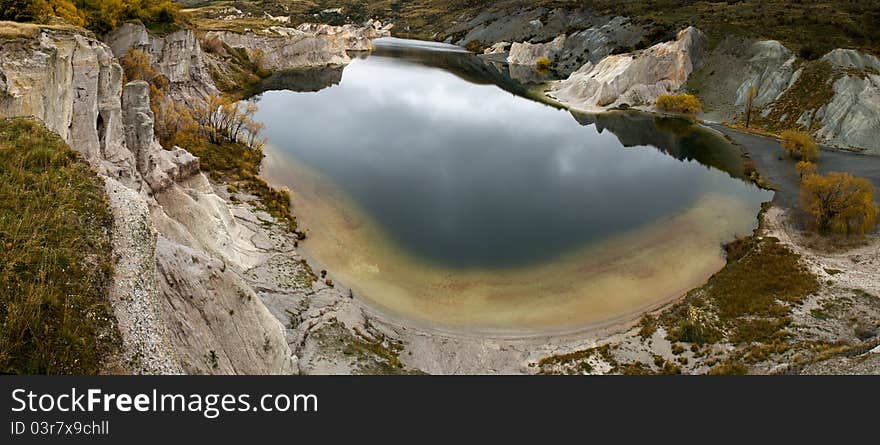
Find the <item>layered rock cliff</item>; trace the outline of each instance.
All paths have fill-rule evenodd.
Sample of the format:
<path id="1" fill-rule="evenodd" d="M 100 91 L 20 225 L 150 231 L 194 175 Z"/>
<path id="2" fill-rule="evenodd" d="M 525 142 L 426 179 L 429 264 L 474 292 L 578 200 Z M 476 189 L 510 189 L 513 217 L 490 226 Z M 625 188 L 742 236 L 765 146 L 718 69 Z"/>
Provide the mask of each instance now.
<path id="1" fill-rule="evenodd" d="M 133 49 L 140 50 L 147 54 L 153 66 L 168 79 L 170 100 L 182 101 L 188 103 L 194 100 L 203 99 L 217 92 L 216 88 L 206 65 L 204 53 L 195 32 L 189 29 L 182 29 L 163 37 L 152 35 L 141 23 L 125 23 L 107 36 L 105 40 L 111 49 L 114 57 L 120 58 Z"/>
<path id="2" fill-rule="evenodd" d="M 136 81 L 123 86 L 122 71 L 107 45 L 80 32 L 36 29 L 33 36 L 0 40 L 0 116 L 31 116 L 39 119 L 85 157 L 94 170 L 102 177 L 114 218 L 112 239 L 115 270 L 109 296 L 122 334 L 124 358 L 131 373 L 290 373 L 296 369 L 280 322 L 274 318 L 239 277 L 242 265 L 234 255 L 220 255 L 221 249 L 209 249 L 203 238 L 204 226 L 213 224 L 227 237 L 211 236 L 211 240 L 220 239 L 246 246 L 248 241 L 236 237 L 243 234 L 221 199 L 217 198 L 198 168 L 198 160 L 183 149 L 164 150 L 154 138 L 147 83 Z M 177 218 L 199 212 L 204 224 L 183 224 Z M 168 71 L 193 71 L 169 64 Z"/>
<path id="3" fill-rule="evenodd" d="M 228 31 L 211 31 L 205 34 L 205 41 L 216 40 L 234 49 L 240 49 L 246 52 L 249 59 L 255 62 L 261 70 L 278 71 L 296 68 L 315 67 L 346 64 L 351 60 L 347 51 L 366 51 L 372 49 L 372 39 L 390 36 L 390 26 L 384 26 L 378 22 L 372 21 L 363 27 L 350 25 L 338 26 L 305 23 L 295 28 L 276 26 L 263 30 L 240 33 Z"/>
<path id="4" fill-rule="evenodd" d="M 773 131 L 799 127 L 811 132 L 817 140 L 835 147 L 865 151 L 870 154 L 880 154 L 880 143 L 875 136 L 880 133 L 880 63 L 876 57 L 853 50 L 835 49 L 817 60 L 811 61 L 801 59 L 779 42 L 770 40 L 758 41 L 732 37 L 722 42 L 708 54 L 702 68 L 695 73 L 683 89 L 697 95 L 703 103 L 706 119 L 744 123 L 749 92 L 753 90 L 751 125 Z"/>
<path id="5" fill-rule="evenodd" d="M 548 94 L 557 100 L 575 109 L 594 111 L 626 104 L 630 106 L 651 106 L 660 95 L 678 91 L 701 61 L 706 45 L 706 38 L 698 29 L 690 27 L 679 33 L 675 41 L 659 43 L 643 51 L 609 56 L 603 59 L 595 65 L 589 62 L 565 80 L 554 84 Z"/>
<path id="6" fill-rule="evenodd" d="M 625 104 L 648 110 L 658 95 L 667 92 L 688 92 L 696 95 L 704 105 L 703 119 L 745 124 L 747 98 L 754 89 L 750 125 L 772 132 L 793 128 L 805 129 L 825 145 L 880 155 L 880 104 L 877 57 L 849 49 L 835 49 L 817 60 L 805 60 L 778 41 L 756 39 L 730 34 L 708 47 L 704 37 L 682 43 L 679 39 L 659 43 L 644 50 L 632 50 L 654 43 L 668 32 L 649 20 L 635 22 L 626 17 L 604 15 L 585 10 L 537 8 L 501 8 L 462 17 L 436 37 L 462 46 L 487 48 L 486 53 L 491 61 L 506 60 L 512 76 L 525 82 L 546 82 L 548 75 L 535 76 L 533 68 L 539 58 L 548 58 L 552 64 L 550 74 L 564 80 L 551 86 L 549 95 L 572 107 L 597 112 Z M 688 35 L 703 35 L 692 28 Z"/>

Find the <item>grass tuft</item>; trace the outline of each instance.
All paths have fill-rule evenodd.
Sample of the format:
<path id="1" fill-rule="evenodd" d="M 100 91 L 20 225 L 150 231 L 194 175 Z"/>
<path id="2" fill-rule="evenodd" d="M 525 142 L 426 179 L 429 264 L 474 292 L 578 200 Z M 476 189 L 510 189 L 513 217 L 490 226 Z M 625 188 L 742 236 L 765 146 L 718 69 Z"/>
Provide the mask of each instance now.
<path id="1" fill-rule="evenodd" d="M 100 179 L 90 171 L 84 161 L 57 136 L 35 121 L 26 119 L 0 120 L 0 304 L 0 372 L 22 374 L 97 374 L 101 369 L 101 362 L 118 344 L 118 333 L 106 295 L 113 269 L 111 257 L 110 232 L 112 218 Z"/>

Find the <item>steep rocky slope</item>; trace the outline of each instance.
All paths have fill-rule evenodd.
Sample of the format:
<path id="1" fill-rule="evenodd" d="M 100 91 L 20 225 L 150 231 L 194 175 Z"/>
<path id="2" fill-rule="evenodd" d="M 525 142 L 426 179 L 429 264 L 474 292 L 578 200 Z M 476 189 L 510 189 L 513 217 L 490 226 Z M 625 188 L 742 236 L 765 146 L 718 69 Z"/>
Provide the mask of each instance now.
<path id="1" fill-rule="evenodd" d="M 146 83 L 138 82 L 122 85 L 122 71 L 106 45 L 82 33 L 37 29 L 35 36 L 0 40 L 0 78 L 4 79 L 0 96 L 0 115 L 37 117 L 83 155 L 104 180 L 114 219 L 112 240 L 116 271 L 109 294 L 122 336 L 125 363 L 131 373 L 210 373 L 214 372 L 291 373 L 293 361 L 280 324 L 256 298 L 241 298 L 247 287 L 237 285 L 232 265 L 203 252 L 194 251 L 179 238 L 177 243 L 167 239 L 156 222 L 171 220 L 156 197 L 173 193 L 197 197 L 197 190 L 185 180 L 206 180 L 198 171 L 198 161 L 182 149 L 164 150 L 155 140 Z M 210 297 L 201 299 L 176 291 L 177 285 L 212 282 Z M 201 195 L 203 202 L 218 201 L 211 192 Z M 238 309 L 234 318 L 228 308 Z"/>
<path id="2" fill-rule="evenodd" d="M 523 65 L 534 66 L 539 58 L 550 59 L 554 75 L 565 80 L 550 85 L 549 95 L 568 106 L 596 112 L 626 104 L 649 110 L 659 94 L 685 92 L 694 93 L 703 102 L 705 119 L 741 124 L 746 120 L 746 105 L 750 91 L 755 90 L 750 124 L 773 133 L 790 128 L 804 128 L 826 145 L 880 155 L 880 140 L 872 136 L 880 133 L 880 65 L 876 56 L 850 49 L 835 49 L 815 60 L 806 60 L 778 41 L 757 39 L 735 34 L 710 38 L 694 27 L 688 28 L 673 40 L 657 43 L 650 40 L 661 37 L 649 22 L 592 13 L 585 10 L 522 8 L 487 11 L 459 21 L 444 32 L 449 41 L 462 45 L 488 47 L 492 60 L 505 59 L 511 66 L 511 72 Z M 641 50 L 633 50 L 647 44 L 654 45 Z"/>
<path id="3" fill-rule="evenodd" d="M 153 36 L 141 23 L 125 23 L 104 39 L 111 49 L 113 56 L 118 58 L 123 56 L 132 49 L 140 50 L 148 55 L 152 64 L 169 80 L 169 94 L 172 100 L 187 102 L 200 98 L 205 98 L 217 92 L 216 88 L 206 65 L 204 53 L 195 32 L 189 29 L 183 29 L 162 37 Z"/>
<path id="4" fill-rule="evenodd" d="M 675 41 L 657 44 L 641 52 L 607 56 L 595 65 L 589 62 L 565 80 L 554 85 L 548 94 L 562 103 L 577 109 L 592 111 L 615 107 L 622 105 L 651 107 L 660 95 L 678 91 L 701 61 L 707 38 L 696 28 L 687 28 L 679 33 Z"/>
<path id="5" fill-rule="evenodd" d="M 790 128 L 805 128 L 825 144 L 842 148 L 860 150 L 873 154 L 880 154 L 880 142 L 873 135 L 880 133 L 880 91 L 878 87 L 880 64 L 875 56 L 848 49 L 836 49 L 814 61 L 803 60 L 777 41 L 767 40 L 756 41 L 732 37 L 722 42 L 707 55 L 702 68 L 695 73 L 683 89 L 698 95 L 704 105 L 705 117 L 712 120 L 744 123 L 749 90 L 754 90 L 752 123 L 760 128 L 775 132 Z"/>
<path id="6" fill-rule="evenodd" d="M 201 40 L 191 30 L 181 30 L 160 38 L 147 32 L 141 24 L 126 24 L 108 36 L 109 46 L 80 30 L 14 24 L 17 33 L 0 41 L 0 116 L 32 116 L 38 118 L 84 156 L 103 179 L 113 215 L 113 253 L 116 271 L 108 293 L 123 337 L 123 372 L 152 373 L 290 374 L 300 371 L 281 320 L 287 321 L 288 313 L 272 314 L 264 303 L 269 288 L 288 296 L 283 301 L 298 305 L 303 297 L 314 294 L 314 275 L 293 249 L 297 237 L 271 222 L 275 219 L 247 204 L 256 197 L 238 194 L 233 205 L 224 186 L 211 183 L 199 169 L 199 159 L 180 147 L 162 147 L 156 139 L 148 83 L 137 81 L 123 85 L 122 69 L 115 60 L 134 48 L 146 53 L 154 69 L 169 79 L 169 100 L 196 103 L 217 92 L 209 69 L 224 62 L 202 50 Z M 389 27 L 371 23 L 368 27 L 304 25 L 297 29 L 275 28 L 266 35 L 225 33 L 212 35 L 267 70 L 342 65 L 350 60 L 346 51 L 371 49 L 371 39 L 388 34 Z M 337 300 L 349 300 L 345 295 L 326 286 Z M 254 275 L 254 271 L 268 269 L 273 273 Z M 291 279 L 302 286 L 289 289 Z M 280 260 L 286 267 L 277 269 Z"/>
<path id="7" fill-rule="evenodd" d="M 256 61 L 258 68 L 273 71 L 295 68 L 345 64 L 350 61 L 347 51 L 366 51 L 372 49 L 372 39 L 384 36 L 390 36 L 390 27 L 384 27 L 378 22 L 370 22 L 364 27 L 303 24 L 296 28 L 289 28 L 277 26 L 258 31 L 250 31 L 242 33 L 229 31 L 208 31 L 205 36 L 206 40 L 217 40 L 232 48 L 244 50 L 252 61 Z"/>

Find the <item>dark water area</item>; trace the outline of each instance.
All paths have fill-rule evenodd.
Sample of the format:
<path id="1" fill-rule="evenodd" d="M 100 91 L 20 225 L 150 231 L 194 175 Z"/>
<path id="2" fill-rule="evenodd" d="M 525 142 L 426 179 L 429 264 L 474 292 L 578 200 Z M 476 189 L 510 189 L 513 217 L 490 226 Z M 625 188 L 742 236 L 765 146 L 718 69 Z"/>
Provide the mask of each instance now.
<path id="1" fill-rule="evenodd" d="M 276 75 L 265 88 L 259 99 L 258 120 L 264 122 L 271 148 L 318 172 L 342 189 L 400 248 L 428 261 L 451 267 L 501 268 L 539 263 L 591 243 L 661 221 L 687 210 L 706 195 L 722 195 L 756 204 L 769 196 L 743 180 L 741 152 L 722 138 L 686 121 L 625 112 L 602 115 L 577 115 L 525 98 L 530 92 L 506 73 L 470 54 L 436 44 L 412 44 L 393 40 L 383 43 L 370 56 L 357 58 L 348 67 Z"/>

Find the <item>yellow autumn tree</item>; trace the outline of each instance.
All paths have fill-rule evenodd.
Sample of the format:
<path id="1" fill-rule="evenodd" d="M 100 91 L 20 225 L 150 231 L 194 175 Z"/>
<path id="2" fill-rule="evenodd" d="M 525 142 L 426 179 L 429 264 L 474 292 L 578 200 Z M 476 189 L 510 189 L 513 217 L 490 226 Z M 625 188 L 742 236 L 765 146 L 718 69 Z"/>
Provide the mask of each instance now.
<path id="1" fill-rule="evenodd" d="M 74 25 L 80 26 L 85 24 L 85 15 L 69 0 L 0 0 L 0 19 L 27 22 L 31 21 L 40 22 L 46 22 L 53 16 L 61 18 Z"/>
<path id="2" fill-rule="evenodd" d="M 803 181 L 806 177 L 817 174 L 817 167 L 814 162 L 806 161 L 801 160 L 796 165 L 796 170 L 798 174 L 801 181 Z"/>
<path id="3" fill-rule="evenodd" d="M 690 94 L 664 94 L 659 96 L 656 102 L 656 106 L 659 110 L 672 113 L 679 113 L 692 115 L 702 111 L 702 105 L 698 98 Z"/>
<path id="4" fill-rule="evenodd" d="M 548 71 L 551 67 L 552 63 L 550 59 L 546 57 L 542 57 L 536 60 L 536 69 L 539 71 Z"/>
<path id="5" fill-rule="evenodd" d="M 805 177 L 801 184 L 801 202 L 804 210 L 813 217 L 815 228 L 821 233 L 833 233 L 862 235 L 871 231 L 876 227 L 878 220 L 878 208 L 874 201 L 875 191 L 869 180 L 846 173 L 833 172 L 823 176 L 815 174 Z"/>
<path id="6" fill-rule="evenodd" d="M 819 149 L 816 143 L 808 133 L 802 131 L 792 130 L 786 130 L 781 133 L 781 147 L 793 158 L 811 162 L 815 162 L 819 156 Z"/>

